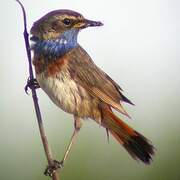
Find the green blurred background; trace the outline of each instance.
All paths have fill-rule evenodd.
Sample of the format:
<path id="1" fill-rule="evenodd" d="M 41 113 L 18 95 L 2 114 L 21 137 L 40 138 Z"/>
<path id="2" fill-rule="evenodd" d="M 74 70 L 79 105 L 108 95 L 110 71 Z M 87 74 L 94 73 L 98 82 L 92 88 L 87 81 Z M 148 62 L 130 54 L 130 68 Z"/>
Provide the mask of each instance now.
<path id="1" fill-rule="evenodd" d="M 71 153 L 61 174 L 61 180 L 79 179 L 80 180 L 110 180 L 180 180 L 180 69 L 180 26 L 179 22 L 180 16 L 180 0 L 113 0 L 109 1 L 57 0 L 49 1 L 51 0 L 27 1 L 22 1 L 27 10 L 29 29 L 33 22 L 51 10 L 63 8 L 73 9 L 80 12 L 86 17 L 93 20 L 101 20 L 105 25 L 101 28 L 93 28 L 82 31 L 79 37 L 79 42 L 89 53 L 97 65 L 99 66 L 121 85 L 127 96 L 137 105 L 133 107 L 125 105 L 133 119 L 130 120 L 123 117 L 125 121 L 149 138 L 153 143 L 156 148 L 156 155 L 151 166 L 146 166 L 133 160 L 123 148 L 111 138 L 108 145 L 105 130 L 89 119 L 85 121 L 78 140 Z M 0 92 L 1 96 L 0 101 L 0 179 L 13 180 L 34 180 L 49 179 L 42 175 L 47 164 L 41 142 L 31 97 L 26 95 L 23 90 L 28 74 L 28 68 L 22 33 L 23 33 L 22 16 L 21 10 L 15 1 L 1 1 L 0 12 L 1 21 L 0 36 L 1 47 L 0 62 L 0 79 L 1 85 Z M 60 160 L 62 157 L 71 136 L 73 129 L 73 125 L 72 116 L 58 109 L 48 98 L 42 90 L 38 90 L 39 101 L 49 141 L 55 158 Z"/>

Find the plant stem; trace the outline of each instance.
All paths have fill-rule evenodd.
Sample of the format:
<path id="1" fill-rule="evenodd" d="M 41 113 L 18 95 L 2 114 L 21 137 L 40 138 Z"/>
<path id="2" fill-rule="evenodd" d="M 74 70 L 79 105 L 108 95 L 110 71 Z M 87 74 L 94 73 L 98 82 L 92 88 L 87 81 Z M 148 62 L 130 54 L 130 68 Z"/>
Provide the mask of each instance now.
<path id="1" fill-rule="evenodd" d="M 44 149 L 48 163 L 48 164 L 50 167 L 53 163 L 53 158 L 50 147 L 48 143 L 48 142 L 45 131 L 44 127 L 40 110 L 38 102 L 38 100 L 35 87 L 33 85 L 31 88 L 32 96 L 34 104 L 34 106 L 38 123 L 40 134 Z M 25 9 L 22 3 L 18 0 L 16 0 L 19 4 L 20 5 L 23 12 L 24 26 L 24 34 L 23 32 L 24 38 L 26 49 L 28 59 L 29 69 L 29 80 L 33 80 L 34 78 L 32 66 L 31 59 L 31 53 L 29 41 L 29 35 L 27 31 L 27 22 Z M 52 180 L 59 180 L 58 174 L 56 170 L 52 175 Z"/>

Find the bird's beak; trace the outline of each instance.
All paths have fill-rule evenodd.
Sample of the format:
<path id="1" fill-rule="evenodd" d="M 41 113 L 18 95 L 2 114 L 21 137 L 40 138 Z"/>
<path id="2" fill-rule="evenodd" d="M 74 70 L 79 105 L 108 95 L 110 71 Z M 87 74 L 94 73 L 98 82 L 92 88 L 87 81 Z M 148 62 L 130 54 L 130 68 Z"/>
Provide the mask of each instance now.
<path id="1" fill-rule="evenodd" d="M 95 21 L 89 20 L 86 19 L 85 21 L 86 27 L 91 27 L 98 26 L 102 26 L 103 24 L 103 23 L 99 21 Z"/>
<path id="2" fill-rule="evenodd" d="M 75 28 L 83 29 L 89 27 L 102 26 L 103 24 L 103 23 L 99 21 L 95 21 L 84 19 L 85 20 L 81 21 L 74 25 Z"/>

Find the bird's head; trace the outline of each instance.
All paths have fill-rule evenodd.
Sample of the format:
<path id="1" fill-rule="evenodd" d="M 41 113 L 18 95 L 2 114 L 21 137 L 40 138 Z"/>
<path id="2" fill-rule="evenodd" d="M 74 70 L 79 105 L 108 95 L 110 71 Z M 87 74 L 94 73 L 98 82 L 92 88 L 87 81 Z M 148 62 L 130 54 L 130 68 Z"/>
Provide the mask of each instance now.
<path id="1" fill-rule="evenodd" d="M 100 26 L 104 25 L 100 22 L 98 21 L 93 21 L 85 19 L 82 15 L 74 11 L 68 10 L 56 10 L 47 14 L 34 23 L 31 29 L 31 33 L 33 36 L 33 38 L 36 38 L 40 40 L 54 40 L 60 37 L 66 32 L 69 32 L 68 36 L 69 35 L 74 32 L 77 32 L 74 34 L 78 34 L 79 30 L 89 27 L 94 26 Z"/>

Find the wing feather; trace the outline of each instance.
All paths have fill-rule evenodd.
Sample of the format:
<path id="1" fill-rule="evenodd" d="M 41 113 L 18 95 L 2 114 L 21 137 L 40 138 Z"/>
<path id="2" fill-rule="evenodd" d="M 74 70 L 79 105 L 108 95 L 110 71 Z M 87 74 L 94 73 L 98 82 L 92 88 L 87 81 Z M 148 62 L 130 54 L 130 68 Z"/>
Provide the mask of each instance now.
<path id="1" fill-rule="evenodd" d="M 120 90 L 121 90 L 120 86 L 114 81 L 105 73 L 99 68 L 96 66 L 84 49 L 79 46 L 78 47 L 69 52 L 67 58 L 68 56 L 68 66 L 67 66 L 72 78 L 79 84 L 87 90 L 90 94 L 104 102 L 108 104 L 123 114 L 129 117 L 129 116 L 122 106 L 120 102 L 120 101 L 124 101 L 125 98 L 126 102 L 132 104 L 132 102 L 125 97 L 121 92 Z"/>

